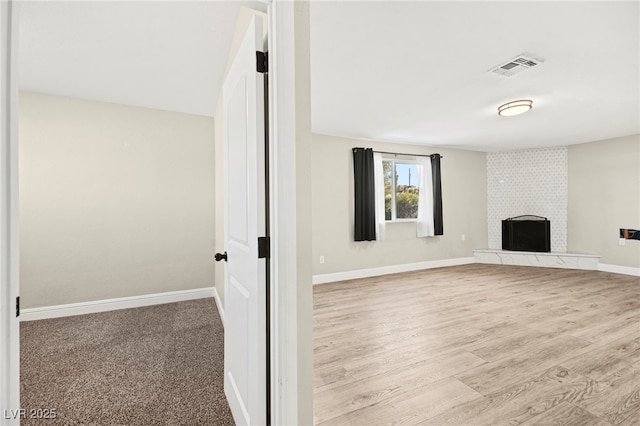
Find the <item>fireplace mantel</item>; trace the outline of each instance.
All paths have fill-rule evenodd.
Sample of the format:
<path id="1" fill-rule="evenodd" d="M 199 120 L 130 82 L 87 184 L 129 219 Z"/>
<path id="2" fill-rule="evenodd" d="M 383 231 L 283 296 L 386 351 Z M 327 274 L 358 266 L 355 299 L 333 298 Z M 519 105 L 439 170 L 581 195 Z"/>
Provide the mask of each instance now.
<path id="1" fill-rule="evenodd" d="M 478 263 L 528 266 L 547 267 L 571 269 L 597 270 L 600 256 L 591 254 L 556 252 L 529 252 L 488 249 L 483 249 L 479 250 L 474 250 L 474 255 Z"/>

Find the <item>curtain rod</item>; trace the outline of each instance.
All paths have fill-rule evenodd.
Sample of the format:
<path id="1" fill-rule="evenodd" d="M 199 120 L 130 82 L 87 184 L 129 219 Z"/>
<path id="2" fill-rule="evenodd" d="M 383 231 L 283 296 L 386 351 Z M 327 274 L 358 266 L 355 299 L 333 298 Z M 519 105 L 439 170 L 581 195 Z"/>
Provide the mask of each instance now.
<path id="1" fill-rule="evenodd" d="M 375 153 L 387 154 L 394 155 L 414 156 L 421 157 L 430 157 L 434 155 L 440 155 L 438 154 L 431 154 L 427 155 L 423 154 L 414 154 L 398 153 L 394 152 L 376 151 L 372 151 Z M 440 158 L 445 158 L 441 156 L 440 156 Z"/>

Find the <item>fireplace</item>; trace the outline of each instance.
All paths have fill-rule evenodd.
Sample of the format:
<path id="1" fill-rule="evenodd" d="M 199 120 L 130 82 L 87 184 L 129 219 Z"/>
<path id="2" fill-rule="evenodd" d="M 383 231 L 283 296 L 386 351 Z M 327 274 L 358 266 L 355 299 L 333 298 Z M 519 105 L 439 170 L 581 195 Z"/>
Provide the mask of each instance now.
<path id="1" fill-rule="evenodd" d="M 550 252 L 550 221 L 544 217 L 529 215 L 515 217 L 509 218 L 502 221 L 502 250 L 520 251 L 541 252 Z"/>

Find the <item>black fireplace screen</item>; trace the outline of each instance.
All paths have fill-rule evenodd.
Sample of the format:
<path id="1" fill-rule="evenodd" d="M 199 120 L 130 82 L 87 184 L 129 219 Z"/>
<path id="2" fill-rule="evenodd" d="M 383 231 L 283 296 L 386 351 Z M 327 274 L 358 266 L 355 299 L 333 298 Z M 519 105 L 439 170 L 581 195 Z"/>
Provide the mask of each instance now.
<path id="1" fill-rule="evenodd" d="M 550 221 L 544 217 L 529 215 L 515 217 L 509 218 L 502 221 L 502 250 L 541 252 L 550 252 Z"/>

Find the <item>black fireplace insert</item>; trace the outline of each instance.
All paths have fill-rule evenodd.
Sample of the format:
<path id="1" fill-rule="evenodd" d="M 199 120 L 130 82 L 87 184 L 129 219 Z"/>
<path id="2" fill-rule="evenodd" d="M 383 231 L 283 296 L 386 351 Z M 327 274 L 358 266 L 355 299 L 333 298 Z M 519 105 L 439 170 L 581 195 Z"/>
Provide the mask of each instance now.
<path id="1" fill-rule="evenodd" d="M 524 215 L 506 219 L 502 221 L 502 250 L 541 252 L 550 252 L 550 222 L 547 218 L 533 215 Z"/>

